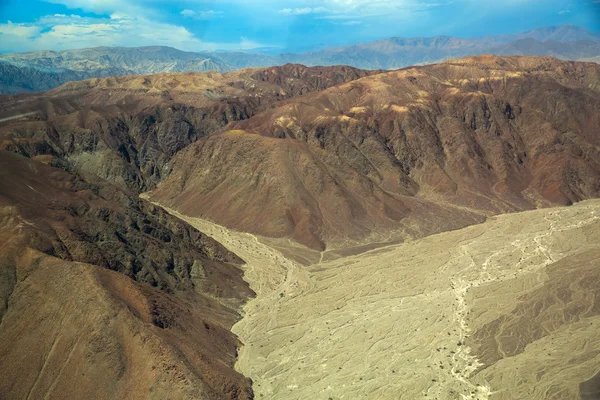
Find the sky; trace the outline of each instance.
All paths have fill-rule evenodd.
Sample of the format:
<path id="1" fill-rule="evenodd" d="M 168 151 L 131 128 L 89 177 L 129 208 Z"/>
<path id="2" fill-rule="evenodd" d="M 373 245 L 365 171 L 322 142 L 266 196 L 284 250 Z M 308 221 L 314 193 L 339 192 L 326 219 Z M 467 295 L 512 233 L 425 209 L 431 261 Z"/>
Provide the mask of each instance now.
<path id="1" fill-rule="evenodd" d="M 188 51 L 240 50 L 245 51 L 298 52 L 365 42 L 393 36 L 412 37 L 446 35 L 466 38 L 491 34 L 516 33 L 540 27 L 567 24 L 574 24 L 600 33 L 600 0 L 246 0 L 0 0 L 0 52 L 55 50 L 101 46 L 128 46 L 165 45 Z"/>

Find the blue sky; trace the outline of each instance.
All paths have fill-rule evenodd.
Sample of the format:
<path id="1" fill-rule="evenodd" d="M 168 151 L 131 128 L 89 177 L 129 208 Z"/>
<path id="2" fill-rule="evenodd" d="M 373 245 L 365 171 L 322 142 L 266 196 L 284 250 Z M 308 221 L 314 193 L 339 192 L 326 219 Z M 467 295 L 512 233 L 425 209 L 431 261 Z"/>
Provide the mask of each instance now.
<path id="1" fill-rule="evenodd" d="M 515 33 L 543 26 L 566 24 L 575 24 L 596 32 L 600 32 L 600 0 L 315 0 L 89 0 L 0 0 L 0 52 L 39 50 L 47 49 L 54 50 L 105 45 L 118 46 L 166 45 L 189 51 L 216 50 L 249 50 L 273 46 L 278 51 L 304 51 L 323 47 L 358 43 L 394 36 L 408 37 L 445 35 L 467 37 L 501 33 Z"/>

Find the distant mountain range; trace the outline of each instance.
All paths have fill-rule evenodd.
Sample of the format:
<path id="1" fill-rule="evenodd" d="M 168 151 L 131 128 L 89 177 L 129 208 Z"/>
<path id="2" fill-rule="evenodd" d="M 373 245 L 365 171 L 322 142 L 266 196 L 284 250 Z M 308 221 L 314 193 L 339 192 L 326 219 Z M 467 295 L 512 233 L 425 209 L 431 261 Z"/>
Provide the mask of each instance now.
<path id="1" fill-rule="evenodd" d="M 187 52 L 168 47 L 151 47 L 126 48 L 120 47 L 102 47 L 61 51 L 46 51 L 22 53 L 13 53 L 0 56 L 0 93 L 15 93 L 48 90 L 70 81 L 109 76 L 159 73 L 168 72 L 200 72 L 213 70 L 223 72 L 227 72 L 235 69 L 210 56 Z"/>
<path id="2" fill-rule="evenodd" d="M 490 54 L 505 56 L 514 55 L 528 55 L 551 56 L 561 59 L 597 61 L 600 56 L 600 36 L 578 26 L 564 25 L 555 27 L 547 27 L 516 34 L 493 35 L 468 39 L 443 36 L 424 38 L 405 38 L 395 37 L 351 46 L 331 48 L 311 52 L 274 55 L 252 52 L 187 52 L 168 47 L 157 46 L 132 48 L 106 47 L 60 51 L 46 51 L 0 55 L 0 93 L 9 94 L 49 90 L 69 81 L 118 75 L 149 74 L 168 72 L 197 72 L 210 71 L 227 72 L 242 68 L 272 66 L 293 63 L 311 66 L 349 65 L 360 69 L 395 69 L 418 64 L 427 64 L 471 55 Z"/>

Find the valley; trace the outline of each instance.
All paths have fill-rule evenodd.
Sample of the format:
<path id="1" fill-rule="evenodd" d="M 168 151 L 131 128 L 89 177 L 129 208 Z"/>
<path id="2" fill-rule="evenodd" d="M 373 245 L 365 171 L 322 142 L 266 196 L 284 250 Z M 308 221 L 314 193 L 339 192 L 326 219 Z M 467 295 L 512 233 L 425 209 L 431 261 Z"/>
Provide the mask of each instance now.
<path id="1" fill-rule="evenodd" d="M 239 354 L 237 369 L 252 380 L 256 399 L 418 399 L 513 399 L 518 398 L 579 399 L 579 385 L 595 375 L 600 356 L 596 350 L 600 344 L 599 270 L 600 248 L 600 200 L 590 200 L 571 206 L 500 215 L 474 226 L 308 265 L 302 265 L 287 258 L 254 235 L 232 231 L 205 220 L 183 216 L 172 210 L 167 210 L 212 237 L 246 261 L 245 278 L 258 296 L 244 307 L 244 317 L 232 328 L 244 345 Z"/>
<path id="2" fill-rule="evenodd" d="M 0 96 L 0 374 L 0 398 L 253 399 L 417 399 L 595 399 L 600 390 L 598 320 L 599 244 L 600 178 L 600 65 L 545 57 L 479 56 L 393 71 L 367 71 L 345 66 L 311 67 L 296 64 L 223 73 L 164 73 L 140 76 L 120 76 L 71 82 L 44 93 Z"/>

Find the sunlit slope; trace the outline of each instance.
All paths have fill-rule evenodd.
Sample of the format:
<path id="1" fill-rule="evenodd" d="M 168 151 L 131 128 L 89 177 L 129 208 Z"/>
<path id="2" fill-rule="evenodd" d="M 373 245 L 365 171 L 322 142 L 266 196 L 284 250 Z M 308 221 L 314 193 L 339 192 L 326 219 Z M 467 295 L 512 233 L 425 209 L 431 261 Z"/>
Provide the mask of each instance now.
<path id="1" fill-rule="evenodd" d="M 296 264 L 251 235 L 233 232 L 198 219 L 185 218 L 247 261 L 246 277 L 259 296 L 246 306 L 246 317 L 233 328 L 244 344 L 237 367 L 253 380 L 256 398 L 279 399 L 338 398 L 353 399 L 415 399 L 419 398 L 448 399 L 572 399 L 580 397 L 580 384 L 596 375 L 600 359 L 600 322 L 598 300 L 600 273 L 600 201 L 593 200 L 566 207 L 497 216 L 482 224 L 307 267 Z M 595 390 L 591 381 L 581 387 L 588 393 Z"/>
<path id="2" fill-rule="evenodd" d="M 352 247 L 360 244 L 421 237 L 482 222 L 486 216 L 549 206 L 560 206 L 600 196 L 600 68 L 599 64 L 566 62 L 551 58 L 481 56 L 367 76 L 292 99 L 248 118 L 229 123 L 223 130 L 194 142 L 171 158 L 171 174 L 154 189 L 153 199 L 187 215 L 209 219 L 229 228 L 275 238 L 290 238 L 315 250 Z"/>

